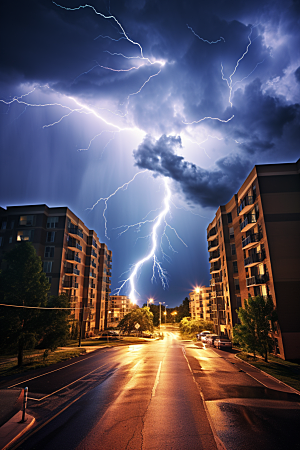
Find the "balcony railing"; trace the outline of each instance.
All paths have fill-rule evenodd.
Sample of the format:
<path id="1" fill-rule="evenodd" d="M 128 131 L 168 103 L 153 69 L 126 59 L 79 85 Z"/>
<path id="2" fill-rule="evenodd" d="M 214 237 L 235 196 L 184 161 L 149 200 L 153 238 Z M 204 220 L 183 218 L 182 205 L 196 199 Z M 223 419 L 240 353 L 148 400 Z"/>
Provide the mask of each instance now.
<path id="1" fill-rule="evenodd" d="M 90 283 L 89 286 L 90 288 L 95 289 L 95 284 L 94 283 Z"/>
<path id="2" fill-rule="evenodd" d="M 90 272 L 89 275 L 90 277 L 95 278 L 96 278 L 96 274 L 92 272 Z"/>
<path id="3" fill-rule="evenodd" d="M 218 241 L 218 237 L 217 239 L 212 240 L 214 241 L 209 241 L 208 244 L 208 251 L 210 251 L 210 249 L 218 246 L 219 245 Z"/>
<path id="4" fill-rule="evenodd" d="M 107 270 L 106 275 L 110 277 L 112 274 L 109 270 L 108 272 Z"/>
<path id="5" fill-rule="evenodd" d="M 259 252 L 258 252 L 254 254 L 253 254 L 244 260 L 244 265 L 245 267 L 250 265 L 254 265 L 261 262 L 265 259 L 265 252 L 263 251 Z"/>
<path id="6" fill-rule="evenodd" d="M 68 231 L 70 234 L 74 234 L 77 235 L 82 238 L 83 238 L 83 234 L 81 230 L 77 227 L 79 226 L 71 225 L 68 227 Z"/>
<path id="7" fill-rule="evenodd" d="M 256 285 L 264 284 L 269 280 L 269 276 L 266 272 L 266 274 L 257 275 L 247 278 L 246 279 L 246 286 L 248 287 Z"/>
<path id="8" fill-rule="evenodd" d="M 92 256 L 97 257 L 97 255 L 96 251 L 92 248 L 91 253 Z"/>
<path id="9" fill-rule="evenodd" d="M 210 273 L 215 272 L 221 270 L 221 265 L 219 260 L 217 263 L 213 263 L 211 264 Z"/>
<path id="10" fill-rule="evenodd" d="M 214 259 L 216 259 L 220 257 L 220 252 L 218 249 L 217 251 L 213 251 L 210 255 L 209 260 L 210 261 Z"/>
<path id="11" fill-rule="evenodd" d="M 66 259 L 72 261 L 76 261 L 77 263 L 81 263 L 81 259 L 78 255 L 77 257 L 74 252 L 67 252 L 66 255 Z"/>
<path id="12" fill-rule="evenodd" d="M 244 209 L 248 206 L 250 206 L 254 204 L 255 198 L 252 196 L 246 196 L 238 208 L 238 214 L 240 214 L 243 210 Z"/>
<path id="13" fill-rule="evenodd" d="M 92 260 L 91 259 L 91 264 L 95 269 L 97 267 L 95 262 Z"/>
<path id="14" fill-rule="evenodd" d="M 259 233 L 254 233 L 248 236 L 244 239 L 242 239 L 242 248 L 244 248 L 250 244 L 253 243 L 258 243 L 262 237 L 262 235 L 259 231 Z"/>
<path id="15" fill-rule="evenodd" d="M 216 235 L 217 234 L 217 230 L 216 226 L 212 228 L 211 228 L 209 232 L 207 234 L 207 240 L 210 240 L 211 237 Z"/>
<path id="16" fill-rule="evenodd" d="M 257 221 L 256 215 L 254 214 L 250 214 L 252 215 L 248 215 L 245 219 L 240 225 L 240 231 L 241 231 L 249 225 L 255 224 Z M 249 227 L 248 228 L 249 230 Z"/>
<path id="17" fill-rule="evenodd" d="M 80 271 L 79 270 L 72 267 L 66 267 L 65 272 L 67 274 L 71 274 L 80 275 Z"/>
<path id="18" fill-rule="evenodd" d="M 63 283 L 63 287 L 66 288 L 73 288 L 77 289 L 78 287 L 78 283 L 73 282 L 75 281 L 69 280 L 64 280 Z"/>

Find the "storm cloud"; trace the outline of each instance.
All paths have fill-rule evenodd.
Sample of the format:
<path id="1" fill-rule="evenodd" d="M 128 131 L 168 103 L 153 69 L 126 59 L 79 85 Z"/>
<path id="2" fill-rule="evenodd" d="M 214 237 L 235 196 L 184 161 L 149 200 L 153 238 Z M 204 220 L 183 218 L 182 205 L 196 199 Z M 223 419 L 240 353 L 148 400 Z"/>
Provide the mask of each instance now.
<path id="1" fill-rule="evenodd" d="M 241 183 L 251 168 L 251 164 L 249 160 L 243 160 L 237 155 L 232 154 L 220 159 L 215 163 L 215 167 L 210 170 L 203 169 L 190 162 L 184 160 L 184 158 L 176 153 L 182 148 L 180 137 L 170 136 L 163 135 L 156 141 L 148 135 L 134 152 L 134 156 L 137 166 L 142 169 L 147 169 L 151 171 L 156 175 L 161 175 L 170 178 L 176 182 L 188 200 L 203 207 L 207 207 L 218 206 L 228 202 L 233 194 L 237 191 Z"/>

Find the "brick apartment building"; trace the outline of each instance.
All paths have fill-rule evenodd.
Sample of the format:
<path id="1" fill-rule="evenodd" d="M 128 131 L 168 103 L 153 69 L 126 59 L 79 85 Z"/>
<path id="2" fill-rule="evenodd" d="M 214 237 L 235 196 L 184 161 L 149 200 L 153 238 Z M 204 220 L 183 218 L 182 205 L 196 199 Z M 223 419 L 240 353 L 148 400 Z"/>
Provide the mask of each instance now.
<path id="1" fill-rule="evenodd" d="M 5 209 L 0 207 L 0 261 L 2 260 L 4 253 L 12 249 L 17 242 L 24 240 L 31 241 L 36 249 L 37 255 L 41 257 L 43 268 L 51 285 L 50 295 L 57 295 L 64 293 L 68 295 L 72 309 L 72 315 L 75 320 L 80 320 L 80 315 L 83 307 L 85 307 L 85 331 L 87 335 L 97 333 L 105 328 L 107 320 L 107 311 L 111 281 L 111 274 L 112 252 L 107 249 L 106 245 L 100 242 L 95 231 L 89 230 L 79 218 L 66 207 L 49 208 L 45 205 L 34 205 L 32 206 L 16 206 Z"/>
<path id="2" fill-rule="evenodd" d="M 134 309 L 138 307 L 137 305 L 132 303 L 130 299 L 126 296 L 114 295 L 110 295 L 108 302 L 108 312 L 107 327 L 117 327 L 119 323 L 124 317 L 124 316 L 130 312 Z"/>
<path id="3" fill-rule="evenodd" d="M 211 287 L 200 286 L 202 287 L 196 287 L 193 291 L 189 293 L 189 308 L 192 319 L 196 320 L 201 319 L 211 321 L 212 317 L 211 295 L 212 291 Z"/>
<path id="4" fill-rule="evenodd" d="M 232 328 L 239 321 L 235 310 L 244 305 L 244 298 L 258 295 L 271 296 L 278 313 L 277 329 L 274 334 L 277 351 L 283 359 L 300 359 L 300 188 L 300 159 L 296 163 L 261 165 L 255 166 L 239 190 L 227 204 L 219 207 L 213 220 L 207 228 L 207 234 L 211 279 L 213 319 L 217 331 L 232 336 Z"/>

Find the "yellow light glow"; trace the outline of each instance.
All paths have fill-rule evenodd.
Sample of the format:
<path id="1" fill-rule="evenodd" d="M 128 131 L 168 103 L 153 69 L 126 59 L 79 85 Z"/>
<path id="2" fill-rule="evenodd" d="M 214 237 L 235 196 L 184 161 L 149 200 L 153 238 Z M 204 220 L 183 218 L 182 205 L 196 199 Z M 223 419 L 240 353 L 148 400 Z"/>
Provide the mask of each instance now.
<path id="1" fill-rule="evenodd" d="M 200 293 L 200 289 L 198 286 L 196 289 L 195 287 L 195 291 L 197 294 Z"/>

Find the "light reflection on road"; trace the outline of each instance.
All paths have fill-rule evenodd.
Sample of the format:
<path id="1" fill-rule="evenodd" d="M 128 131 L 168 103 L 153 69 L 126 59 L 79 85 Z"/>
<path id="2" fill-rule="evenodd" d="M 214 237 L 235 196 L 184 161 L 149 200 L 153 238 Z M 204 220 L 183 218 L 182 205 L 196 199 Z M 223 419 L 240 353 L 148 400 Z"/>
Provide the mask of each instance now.
<path id="1" fill-rule="evenodd" d="M 143 345 L 129 345 L 128 347 L 128 351 L 133 352 L 135 352 L 141 350 L 143 347 Z"/>

